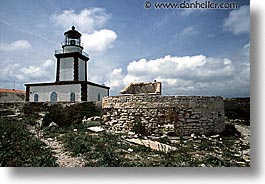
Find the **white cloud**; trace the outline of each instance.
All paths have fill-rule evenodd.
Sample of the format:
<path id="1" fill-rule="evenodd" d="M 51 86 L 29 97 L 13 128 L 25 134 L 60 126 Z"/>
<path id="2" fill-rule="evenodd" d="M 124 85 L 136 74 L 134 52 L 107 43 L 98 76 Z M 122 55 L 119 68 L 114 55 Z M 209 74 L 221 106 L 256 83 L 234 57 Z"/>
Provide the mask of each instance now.
<path id="1" fill-rule="evenodd" d="M 49 59 L 45 61 L 44 61 L 42 65 L 42 66 L 44 69 L 49 68 L 50 68 L 52 65 L 53 67 L 55 62 Z"/>
<path id="2" fill-rule="evenodd" d="M 147 59 L 141 59 L 138 61 L 134 61 L 130 63 L 127 67 L 128 75 L 131 80 L 134 75 L 137 79 L 140 75 L 144 80 L 148 75 L 148 79 L 151 80 L 157 77 L 168 78 L 178 78 L 187 79 L 193 78 L 197 80 L 209 80 L 213 77 L 217 77 L 225 72 L 226 72 L 226 75 L 233 73 L 233 64 L 227 64 L 228 59 L 208 58 L 202 55 L 193 56 L 177 57 L 173 57 L 169 55 L 162 58 L 158 58 L 154 60 L 145 61 Z"/>
<path id="3" fill-rule="evenodd" d="M 205 10 L 207 9 L 193 8 L 185 8 L 181 13 L 182 16 L 187 16 L 191 14 L 192 13 L 196 12 L 200 12 Z M 195 2 L 203 3 L 206 1 L 204 0 L 191 0 L 188 2 L 193 3 L 197 3 Z M 183 0 L 182 4 L 184 2 Z M 186 2 L 187 4 L 187 1 Z"/>
<path id="4" fill-rule="evenodd" d="M 117 35 L 114 31 L 106 29 L 101 29 L 103 30 L 93 32 L 92 34 L 83 34 L 82 41 L 84 45 L 85 50 L 88 52 L 102 52 L 109 48 L 110 48 L 114 45 L 113 44 L 117 37 Z"/>
<path id="5" fill-rule="evenodd" d="M 105 25 L 105 24 L 110 17 L 110 15 L 106 13 L 105 9 L 99 8 L 92 8 L 90 9 L 84 9 L 77 13 L 73 10 L 64 10 L 62 13 L 58 14 L 54 14 L 51 16 L 51 20 L 55 22 L 55 24 L 62 27 L 66 30 L 67 29 L 73 25 L 73 21 L 76 27 L 82 32 L 88 32 L 88 33 L 92 32 L 97 29 L 100 28 Z"/>
<path id="6" fill-rule="evenodd" d="M 0 43 L 0 50 L 8 52 L 9 51 L 14 51 L 27 50 L 31 48 L 32 48 L 32 47 L 29 41 L 25 40 L 17 40 L 13 42 L 8 44 L 6 43 Z"/>
<path id="7" fill-rule="evenodd" d="M 229 58 L 219 58 L 207 57 L 203 55 L 189 56 L 180 57 L 167 55 L 163 57 L 150 60 L 144 58 L 130 62 L 127 66 L 127 71 L 120 68 L 116 68 L 106 75 L 106 83 L 111 89 L 111 94 L 115 95 L 128 84 L 132 82 L 147 82 L 155 80 L 162 82 L 163 95 L 210 95 L 233 96 L 249 96 L 249 80 L 250 76 L 249 57 L 249 46 L 248 44 L 242 48 L 238 57 L 233 59 Z"/>
<path id="8" fill-rule="evenodd" d="M 59 14 L 53 14 L 50 19 L 58 26 L 62 27 L 64 30 L 68 30 L 74 22 L 76 29 L 81 32 L 82 36 L 82 42 L 84 46 L 85 51 L 92 55 L 95 53 L 103 52 L 110 48 L 112 48 L 117 37 L 117 34 L 113 30 L 105 29 L 103 28 L 111 16 L 111 15 L 106 12 L 105 9 L 99 8 L 92 8 L 88 9 L 84 9 L 77 13 L 73 10 L 65 10 Z"/>
<path id="9" fill-rule="evenodd" d="M 92 8 L 90 9 L 84 9 L 79 12 L 76 12 L 72 10 L 66 10 L 60 13 L 54 14 L 50 16 L 50 20 L 54 24 L 61 29 L 68 30 L 74 22 L 77 30 L 80 31 L 83 36 L 81 38 L 84 45 L 84 49 L 91 55 L 98 53 L 103 53 L 110 48 L 114 47 L 114 43 L 117 38 L 117 34 L 112 30 L 103 28 L 110 17 L 110 15 L 106 13 L 105 9 L 99 8 Z M 40 82 L 55 81 L 55 62 L 51 60 L 44 60 L 44 62 L 39 62 L 36 64 L 31 60 L 20 59 L 20 55 L 15 54 L 11 56 L 5 56 L 3 53 L 2 60 L 0 69 L 1 77 L 0 82 L 0 86 L 12 87 L 15 80 L 18 88 L 23 89 L 24 87 L 24 83 L 31 83 Z M 26 40 L 19 40 L 8 44 L 4 43 L 0 43 L 0 47 L 1 51 L 15 51 L 24 50 L 32 48 L 31 44 Z M 102 59 L 101 55 L 94 56 L 92 64 L 95 66 L 89 76 L 92 81 L 103 83 L 105 76 L 93 75 L 93 71 L 98 71 L 101 69 L 95 69 Z M 104 68 L 109 71 L 107 67 Z"/>
<path id="10" fill-rule="evenodd" d="M 175 37 L 179 39 L 182 39 L 189 38 L 193 35 L 197 35 L 198 33 L 194 27 L 195 26 L 189 26 L 187 27 L 186 27 L 181 31 L 175 34 Z"/>
<path id="11" fill-rule="evenodd" d="M 236 76 L 236 80 L 238 81 L 238 84 L 246 85 L 250 83 L 250 43 L 247 43 L 240 51 L 240 52 L 235 55 L 233 59 L 238 72 Z"/>
<path id="12" fill-rule="evenodd" d="M 245 5 L 243 6 L 241 6 L 238 10 L 234 10 L 230 11 L 229 16 L 225 19 L 223 24 L 224 28 L 232 32 L 236 35 L 243 33 L 249 33 L 250 25 L 250 7 Z"/>
<path id="13" fill-rule="evenodd" d="M 24 83 L 41 82 L 54 81 L 55 79 L 54 70 L 55 66 L 55 62 L 51 60 L 47 60 L 42 63 L 43 64 L 37 65 L 24 66 L 18 63 L 11 63 L 7 65 L 0 69 L 1 75 L 1 85 L 5 84 L 5 86 L 9 86 L 12 87 L 14 81 L 16 81 L 17 85 L 22 89 L 24 88 Z"/>
<path id="14" fill-rule="evenodd" d="M 118 69 L 112 69 L 114 70 L 110 73 L 109 78 L 109 82 L 108 80 L 107 85 L 111 86 L 113 90 L 114 89 L 115 91 L 116 87 L 118 89 L 122 86 L 124 86 L 124 75 L 122 73 L 122 69 L 120 68 L 116 68 Z"/>
<path id="15" fill-rule="evenodd" d="M 23 81 L 31 82 L 33 81 L 42 82 L 46 82 L 46 80 L 50 80 L 54 81 L 55 79 L 54 72 L 55 62 L 51 60 L 47 60 L 42 63 L 42 64 L 38 66 L 32 65 L 31 66 L 21 67 L 16 75 L 17 79 Z"/>
<path id="16" fill-rule="evenodd" d="M 196 31 L 195 32 L 194 27 L 191 26 L 184 28 L 182 32 L 180 33 L 185 35 L 189 34 L 187 35 L 195 33 Z"/>

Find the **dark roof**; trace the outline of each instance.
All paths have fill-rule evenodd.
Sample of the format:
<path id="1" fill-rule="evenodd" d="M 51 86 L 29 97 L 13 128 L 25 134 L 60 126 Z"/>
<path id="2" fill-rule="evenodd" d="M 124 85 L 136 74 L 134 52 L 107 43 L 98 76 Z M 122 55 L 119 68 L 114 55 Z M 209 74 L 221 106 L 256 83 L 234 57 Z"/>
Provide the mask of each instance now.
<path id="1" fill-rule="evenodd" d="M 76 39 L 81 37 L 82 36 L 81 33 L 80 33 L 77 31 L 76 31 L 74 26 L 72 26 L 72 29 L 67 31 L 67 32 L 64 33 L 64 35 L 70 38 L 72 38 Z"/>
<path id="2" fill-rule="evenodd" d="M 0 94 L 1 92 L 10 93 L 24 93 L 27 91 L 22 90 L 10 89 L 0 88 Z"/>
<path id="3" fill-rule="evenodd" d="M 87 81 L 76 81 L 78 82 L 72 81 L 58 81 L 60 82 L 44 83 L 37 83 L 29 84 L 25 84 L 25 86 L 42 86 L 57 85 L 62 85 L 77 84 L 88 84 L 92 86 L 95 86 L 107 89 L 109 89 L 111 88 L 103 85 L 102 85 Z"/>

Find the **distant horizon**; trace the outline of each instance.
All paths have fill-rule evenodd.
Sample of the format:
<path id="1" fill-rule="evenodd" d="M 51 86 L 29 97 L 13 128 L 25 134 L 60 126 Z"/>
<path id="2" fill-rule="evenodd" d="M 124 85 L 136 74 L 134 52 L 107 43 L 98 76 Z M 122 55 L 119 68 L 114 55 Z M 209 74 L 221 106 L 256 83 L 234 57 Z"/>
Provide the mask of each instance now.
<path id="1" fill-rule="evenodd" d="M 25 92 L 26 94 L 26 90 L 16 89 L 15 89 L 7 88 L 9 89 L 5 88 L 0 88 L 0 93 L 6 92 L 7 91 L 2 91 L 5 90 L 10 90 L 8 91 L 7 92 L 18 92 L 16 91 L 21 92 Z M 228 97 L 220 96 L 226 99 L 231 98 L 229 99 L 236 98 L 250 98 L 250 96 L 243 96 L 239 97 L 239 96 L 232 97 Z M 161 94 L 161 96 L 192 96 L 190 95 L 173 95 L 175 94 L 171 95 L 167 95 Z M 117 94 L 115 95 L 111 95 L 109 96 L 114 96 L 119 95 L 121 94 Z M 191 95 L 194 96 L 203 96 L 201 95 Z"/>

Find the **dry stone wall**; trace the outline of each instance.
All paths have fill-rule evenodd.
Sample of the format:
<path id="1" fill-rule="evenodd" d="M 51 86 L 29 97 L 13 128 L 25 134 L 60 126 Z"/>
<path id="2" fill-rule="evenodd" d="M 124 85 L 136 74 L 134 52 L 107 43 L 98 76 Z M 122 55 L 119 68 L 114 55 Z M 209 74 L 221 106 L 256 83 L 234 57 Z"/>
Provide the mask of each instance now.
<path id="1" fill-rule="evenodd" d="M 224 122 L 224 105 L 222 97 L 188 96 L 171 96 L 149 95 L 124 95 L 120 96 L 103 97 L 102 106 L 104 111 L 103 120 L 111 129 L 118 131 L 132 131 L 132 129 L 137 123 L 141 123 L 148 135 L 167 134 L 171 134 L 180 136 L 185 135 L 189 135 L 193 133 L 202 134 L 219 133 L 223 131 L 225 127 Z"/>
<path id="2" fill-rule="evenodd" d="M 121 89 L 120 94 L 157 94 L 161 95 L 161 87 L 162 83 L 160 82 L 141 82 L 137 83 L 131 83 L 122 90 Z"/>

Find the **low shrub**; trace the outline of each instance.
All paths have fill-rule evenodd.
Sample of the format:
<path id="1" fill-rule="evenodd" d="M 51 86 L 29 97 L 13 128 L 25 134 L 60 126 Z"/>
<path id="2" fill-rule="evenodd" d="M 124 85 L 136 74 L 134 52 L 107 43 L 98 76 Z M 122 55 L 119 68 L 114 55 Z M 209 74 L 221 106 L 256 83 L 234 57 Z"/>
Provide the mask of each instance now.
<path id="1" fill-rule="evenodd" d="M 240 122 L 241 124 L 249 126 L 250 124 L 250 98 L 234 98 L 230 99 L 225 99 L 224 102 L 225 116 L 229 119 L 236 119 L 245 120 Z"/>
<path id="2" fill-rule="evenodd" d="M 67 134 L 60 138 L 62 142 L 63 141 L 66 148 L 73 153 L 74 156 L 78 156 L 80 154 L 84 155 L 87 161 L 86 166 L 91 166 L 96 167 L 100 166 L 107 167 L 117 167 L 126 166 L 127 162 L 127 158 L 124 158 L 123 153 L 119 150 L 121 150 L 121 145 L 118 136 L 111 134 L 105 132 L 98 135 L 91 135 L 84 132 L 78 132 L 78 134 L 72 133 Z"/>
<path id="3" fill-rule="evenodd" d="M 101 113 L 92 102 L 87 102 L 85 103 L 79 103 L 69 106 L 65 107 L 65 111 L 68 115 L 72 122 L 73 120 L 74 122 L 75 123 L 81 123 L 84 116 L 88 117 L 99 116 L 101 115 Z"/>
<path id="4" fill-rule="evenodd" d="M 136 133 L 136 134 L 140 134 L 142 136 L 148 135 L 147 130 L 146 130 L 144 125 L 141 121 L 140 117 L 136 117 L 136 118 L 132 127 L 132 131 Z"/>
<path id="5" fill-rule="evenodd" d="M 33 114 L 29 114 L 31 115 L 27 115 L 27 116 L 22 118 L 22 122 L 29 125 L 33 126 L 36 125 L 37 121 L 37 116 Z"/>
<path id="6" fill-rule="evenodd" d="M 51 150 L 46 148 L 45 149 L 46 145 L 33 136 L 26 130 L 26 126 L 23 122 L 19 121 L 3 119 L 0 118 L 0 167 L 50 167 L 59 166 L 56 162 L 56 158 L 52 156 Z"/>
<path id="7" fill-rule="evenodd" d="M 62 105 L 58 104 L 54 104 L 48 108 L 48 112 L 45 115 L 43 119 L 43 126 L 47 126 L 52 122 L 56 123 L 59 127 L 69 126 L 73 124 L 78 124 L 82 123 L 84 116 L 89 117 L 95 116 L 99 116 L 100 115 L 100 111 L 96 109 L 95 105 L 92 103 L 78 103 L 73 105 L 64 107 Z"/>
<path id="8" fill-rule="evenodd" d="M 43 126 L 47 126 L 52 122 L 56 123 L 60 127 L 69 125 L 71 122 L 68 121 L 68 115 L 64 108 L 63 109 L 62 105 L 56 104 L 54 104 L 48 108 L 48 112 L 45 115 L 43 119 Z"/>
<path id="9" fill-rule="evenodd" d="M 231 136 L 240 137 L 241 135 L 241 134 L 235 127 L 235 125 L 231 124 L 226 124 L 225 126 L 225 130 L 220 134 L 223 136 Z"/>
<path id="10" fill-rule="evenodd" d="M 48 109 L 48 104 L 46 103 L 25 103 L 22 109 L 22 111 L 25 115 L 29 115 L 38 114 L 38 112 L 45 111 Z"/>

